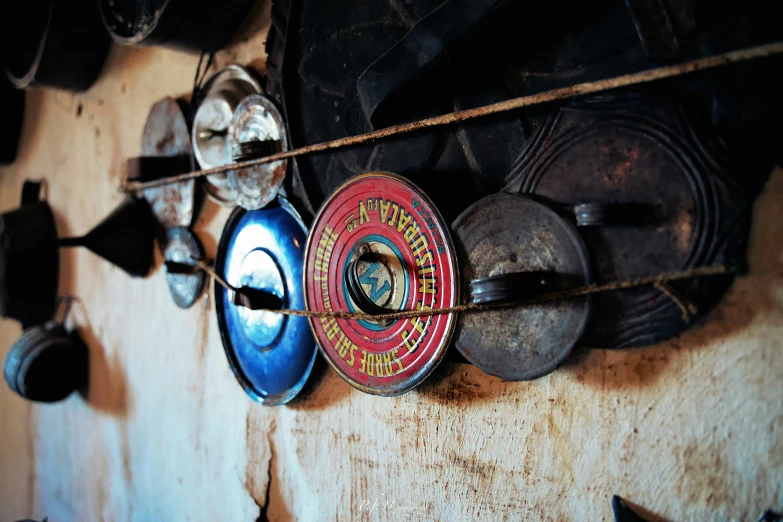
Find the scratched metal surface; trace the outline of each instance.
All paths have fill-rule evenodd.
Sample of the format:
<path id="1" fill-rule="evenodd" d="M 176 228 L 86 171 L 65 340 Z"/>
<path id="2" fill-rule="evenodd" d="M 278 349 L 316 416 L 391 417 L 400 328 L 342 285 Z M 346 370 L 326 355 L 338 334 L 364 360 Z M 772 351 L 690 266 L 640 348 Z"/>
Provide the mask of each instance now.
<path id="1" fill-rule="evenodd" d="M 783 226 L 779 220 L 783 194 L 783 170 L 776 171 L 756 207 L 748 276 L 741 277 L 707 322 L 668 344 L 630 351 L 580 351 L 556 373 L 531 383 L 504 383 L 470 366 L 445 366 L 419 390 L 392 400 L 364 395 L 328 371 L 305 400 L 274 410 L 252 403 L 233 378 L 221 346 L 212 301 L 181 311 L 171 303 L 158 256 L 158 267 L 146 280 L 133 280 L 84 250 L 63 252 L 61 290 L 82 297 L 73 317 L 91 350 L 92 391 L 86 399 L 77 396 L 58 406 L 31 407 L 0 386 L 0 520 L 48 516 L 53 520 L 256 520 L 262 512 L 271 520 L 611 520 L 610 497 L 614 492 L 643 506 L 662 520 L 755 520 L 763 508 L 783 507 L 783 407 L 781 396 L 783 317 Z M 117 189 L 125 158 L 139 154 L 140 137 L 150 105 L 161 97 L 188 93 L 198 57 L 167 50 L 114 48 L 104 76 L 90 92 L 76 96 L 51 91 L 31 90 L 20 160 L 13 167 L 0 169 L 0 210 L 15 206 L 24 175 L 48 177 L 50 198 L 62 236 L 89 229 L 121 201 Z M 235 60 L 261 66 L 268 14 L 261 12 L 247 31 L 252 37 L 216 57 L 219 67 Z M 195 225 L 211 255 L 228 211 L 208 202 Z M 4 356 L 19 328 L 0 321 L 0 355 Z"/>

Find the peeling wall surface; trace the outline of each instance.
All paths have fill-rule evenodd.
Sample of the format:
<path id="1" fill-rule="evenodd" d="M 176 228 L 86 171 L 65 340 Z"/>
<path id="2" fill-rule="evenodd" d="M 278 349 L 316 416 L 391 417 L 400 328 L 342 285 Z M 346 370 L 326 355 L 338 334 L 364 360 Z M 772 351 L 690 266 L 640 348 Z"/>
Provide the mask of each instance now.
<path id="1" fill-rule="evenodd" d="M 610 497 L 615 493 L 644 508 L 650 520 L 757 520 L 763 510 L 783 507 L 783 221 L 783 170 L 776 170 L 755 207 L 749 273 L 739 278 L 720 306 L 704 321 L 679 338 L 650 348 L 614 352 L 580 349 L 556 373 L 530 383 L 505 383 L 467 365 L 445 364 L 415 392 L 391 399 L 368 396 L 345 384 L 334 372 L 323 367 L 305 397 L 286 407 L 268 408 L 252 402 L 235 381 L 222 349 L 211 295 L 185 311 L 172 304 L 158 253 L 154 273 L 137 281 L 83 249 L 62 251 L 60 293 L 79 296 L 71 318 L 90 348 L 91 386 L 88 397 L 75 396 L 58 405 L 34 406 L 13 395 L 3 383 L 0 392 L 0 520 L 49 517 L 52 522 L 79 520 L 300 520 L 381 521 L 426 520 L 612 520 Z M 60 236 L 83 234 L 123 201 L 119 188 L 125 159 L 140 154 L 141 134 L 150 106 L 161 97 L 188 95 L 199 57 L 161 49 L 115 47 L 99 83 L 82 95 L 36 89 L 29 91 L 20 157 L 13 166 L 0 168 L 0 211 L 16 207 L 24 178 L 46 178 Z M 235 62 L 262 67 L 268 15 L 259 17 L 237 44 L 216 56 L 217 66 Z M 195 227 L 212 257 L 229 211 L 207 202 Z M 0 356 L 21 333 L 16 322 L 0 321 Z"/>

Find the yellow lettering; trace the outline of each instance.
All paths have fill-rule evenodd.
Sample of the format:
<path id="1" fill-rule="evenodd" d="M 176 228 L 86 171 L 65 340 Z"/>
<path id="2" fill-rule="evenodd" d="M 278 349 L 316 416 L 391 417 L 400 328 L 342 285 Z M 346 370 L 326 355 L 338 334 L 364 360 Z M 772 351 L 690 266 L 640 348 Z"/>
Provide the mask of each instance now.
<path id="1" fill-rule="evenodd" d="M 420 293 L 429 294 L 434 294 L 438 291 L 435 285 L 437 281 L 437 277 L 427 278 L 429 277 L 419 277 L 419 285 L 420 283 L 419 291 Z"/>
<path id="2" fill-rule="evenodd" d="M 412 218 L 412 214 L 406 214 L 404 208 L 400 207 L 400 217 L 397 226 L 397 231 L 401 233 L 410 222 Z"/>
<path id="3" fill-rule="evenodd" d="M 397 217 L 399 209 L 399 205 L 396 203 L 392 203 L 393 213 L 389 220 L 387 224 L 393 227 L 395 224 Z"/>
<path id="4" fill-rule="evenodd" d="M 416 236 L 420 231 L 420 225 L 414 221 L 406 230 L 403 236 L 406 242 L 411 244 Z"/>
<path id="5" fill-rule="evenodd" d="M 396 347 L 395 349 L 391 351 L 391 356 L 394 361 L 398 366 L 398 368 L 396 372 L 398 374 L 403 371 L 403 365 L 397 354 L 398 354 L 398 350 Z"/>
<path id="6" fill-rule="evenodd" d="M 363 224 L 370 221 L 368 216 L 367 211 L 363 202 L 359 200 L 359 225 Z"/>
<path id="7" fill-rule="evenodd" d="M 416 260 L 416 265 L 420 267 L 424 265 L 426 261 L 433 262 L 432 252 L 428 250 L 423 257 L 417 257 Z"/>
<path id="8" fill-rule="evenodd" d="M 391 206 L 391 202 L 389 201 L 380 201 L 380 218 L 381 222 L 386 222 L 386 219 Z"/>

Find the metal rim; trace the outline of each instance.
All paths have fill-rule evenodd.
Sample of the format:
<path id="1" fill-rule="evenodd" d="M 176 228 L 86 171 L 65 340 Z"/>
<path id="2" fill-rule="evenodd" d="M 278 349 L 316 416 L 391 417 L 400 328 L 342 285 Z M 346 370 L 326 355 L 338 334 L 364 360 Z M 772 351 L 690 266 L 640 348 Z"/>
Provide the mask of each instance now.
<path id="1" fill-rule="evenodd" d="M 294 388 L 283 400 L 274 401 L 260 393 L 242 369 L 236 354 L 231 348 L 233 343 L 229 333 L 225 314 L 220 312 L 225 306 L 223 295 L 223 287 L 216 281 L 214 285 L 216 315 L 222 344 L 230 367 L 236 379 L 247 395 L 255 401 L 268 406 L 274 406 L 288 403 L 297 396 L 306 383 L 312 370 L 317 354 L 317 349 L 314 350 L 314 354 L 298 388 Z M 233 231 L 240 219 L 249 211 L 240 207 L 236 207 L 229 217 L 225 225 L 219 242 L 215 264 L 215 270 L 219 273 L 224 273 L 225 254 L 230 240 L 230 235 L 229 231 Z M 290 215 L 307 235 L 307 228 L 302 218 L 293 206 L 284 198 L 278 196 L 276 203 Z"/>
<path id="2" fill-rule="evenodd" d="M 26 74 L 22 76 L 17 76 L 5 65 L 6 76 L 9 82 L 17 89 L 23 89 L 29 86 L 33 83 L 43 57 L 44 52 L 50 29 L 54 8 L 54 1 L 50 0 L 49 4 L 46 22 L 45 26 L 40 38 L 34 59 L 27 70 Z"/>
<path id="3" fill-rule="evenodd" d="M 583 270 L 585 280 L 583 284 L 591 284 L 593 280 L 592 262 L 585 243 L 574 226 L 555 211 L 542 203 L 521 195 L 502 193 L 488 196 L 474 203 L 459 215 L 452 225 L 453 232 L 459 237 L 458 231 L 461 227 L 476 211 L 504 198 L 517 198 L 536 205 L 544 213 L 557 223 L 560 229 L 574 247 Z M 542 377 L 554 371 L 566 360 L 585 333 L 590 323 L 593 300 L 592 296 L 585 296 L 585 311 L 582 315 L 573 336 L 573 341 L 565 348 L 561 350 L 557 357 L 534 368 L 522 372 L 515 376 L 514 380 L 525 381 Z M 497 377 L 508 379 L 508 375 L 504 375 L 494 371 L 484 365 L 484 361 L 477 357 L 470 351 L 463 348 L 458 336 L 455 342 L 455 346 L 466 359 L 486 373 Z M 462 255 L 469 256 L 469 252 L 461 252 Z M 491 279 L 490 276 L 479 280 Z"/>
<path id="4" fill-rule="evenodd" d="M 260 82 L 255 78 L 252 70 L 247 67 L 231 64 L 213 74 L 207 81 L 204 88 L 204 98 L 194 116 L 194 121 L 191 133 L 192 148 L 197 164 L 202 168 L 208 168 L 216 166 L 211 164 L 205 165 L 205 161 L 201 154 L 201 150 L 198 145 L 197 132 L 198 114 L 201 108 L 212 92 L 225 83 L 232 81 L 239 81 L 248 86 L 252 94 L 262 94 L 263 92 Z M 222 206 L 234 207 L 237 203 L 232 199 L 225 173 L 206 177 L 206 182 L 203 186 L 206 195 L 216 203 Z M 216 183 L 217 179 L 223 180 L 220 184 Z"/>
<path id="5" fill-rule="evenodd" d="M 156 102 L 150 110 L 142 134 L 142 155 L 154 157 L 161 156 L 188 155 L 191 168 L 195 168 L 191 139 L 190 114 L 188 106 L 179 100 L 167 97 Z M 189 227 L 196 219 L 196 180 L 187 180 L 178 183 L 146 189 L 142 193 L 149 203 L 158 220 L 166 227 Z"/>
<path id="6" fill-rule="evenodd" d="M 402 176 L 388 172 L 374 171 L 353 177 L 339 185 L 322 204 L 313 221 L 305 252 L 305 268 L 302 281 L 305 294 L 305 302 L 309 311 L 310 307 L 307 298 L 307 272 L 310 248 L 315 242 L 313 233 L 332 201 L 347 187 L 364 179 L 372 177 L 384 177 L 405 184 L 423 200 L 436 215 L 443 230 L 443 239 L 451 255 L 450 260 L 454 269 L 452 281 L 453 304 L 459 303 L 460 297 L 460 275 L 454 245 L 451 238 L 449 228 L 443 220 L 434 204 L 428 196 L 414 184 Z M 458 314 L 449 314 L 441 345 L 432 358 L 415 374 L 409 380 L 389 389 L 377 389 L 366 386 L 354 380 L 345 374 L 333 360 L 329 352 L 321 345 L 313 318 L 307 318 L 320 352 L 334 370 L 347 382 L 356 389 L 372 395 L 392 397 L 407 393 L 421 384 L 442 361 L 448 348 L 457 323 Z"/>
<path id="7" fill-rule="evenodd" d="M 166 280 L 172 297 L 176 305 L 181 308 L 186 309 L 195 304 L 203 293 L 206 283 L 206 275 L 204 271 L 199 270 L 192 274 L 172 274 L 166 273 Z M 203 258 L 204 254 L 203 246 L 196 236 L 186 228 L 178 227 L 167 230 L 168 242 L 163 253 L 165 261 L 187 262 L 186 260 L 168 259 L 170 250 L 175 242 L 186 249 L 191 259 L 198 259 Z M 187 281 L 186 288 L 184 292 L 177 289 L 177 281 Z"/>
<path id="8" fill-rule="evenodd" d="M 130 37 L 124 37 L 117 33 L 110 26 L 107 18 L 108 14 L 104 5 L 105 2 L 99 0 L 98 3 L 102 22 L 106 30 L 114 41 L 121 45 L 130 46 L 138 44 L 147 38 L 156 28 L 161 17 L 167 8 L 171 0 L 166 0 L 148 28 Z"/>
<path id="9" fill-rule="evenodd" d="M 241 189 L 245 184 L 241 182 L 241 174 L 255 170 L 265 171 L 269 170 L 274 172 L 271 176 L 271 181 L 268 188 L 275 191 L 275 196 L 282 185 L 286 175 L 289 164 L 289 160 L 281 160 L 276 162 L 250 167 L 244 169 L 228 171 L 226 175 L 229 187 L 238 205 L 249 210 L 256 210 L 262 208 L 274 200 L 274 197 L 264 196 L 249 196 Z M 239 125 L 248 112 L 259 107 L 268 113 L 274 122 L 278 132 L 278 139 L 284 152 L 289 150 L 288 137 L 284 119 L 281 113 L 273 102 L 265 96 L 260 94 L 255 94 L 246 97 L 236 108 L 228 132 L 228 141 L 233 144 Z M 230 155 L 231 150 L 230 146 L 226 153 Z M 233 162 L 233 157 L 226 160 Z"/>

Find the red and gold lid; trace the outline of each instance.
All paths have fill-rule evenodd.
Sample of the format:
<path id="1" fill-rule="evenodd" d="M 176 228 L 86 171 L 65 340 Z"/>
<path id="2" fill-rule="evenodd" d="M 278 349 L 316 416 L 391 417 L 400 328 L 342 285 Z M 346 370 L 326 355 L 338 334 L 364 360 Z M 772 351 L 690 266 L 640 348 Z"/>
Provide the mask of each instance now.
<path id="1" fill-rule="evenodd" d="M 446 308 L 459 302 L 459 283 L 455 251 L 447 228 L 436 208 L 423 192 L 404 178 L 388 173 L 373 172 L 354 177 L 336 189 L 322 206 L 311 229 L 305 257 L 304 283 L 307 309 L 313 311 L 375 312 Z M 310 323 L 321 351 L 337 372 L 354 387 L 371 394 L 393 396 L 408 392 L 422 382 L 438 364 L 445 353 L 456 321 L 455 314 L 393 320 L 357 320 L 326 318 L 312 318 Z"/>

